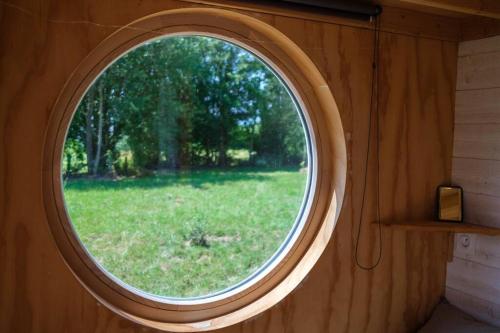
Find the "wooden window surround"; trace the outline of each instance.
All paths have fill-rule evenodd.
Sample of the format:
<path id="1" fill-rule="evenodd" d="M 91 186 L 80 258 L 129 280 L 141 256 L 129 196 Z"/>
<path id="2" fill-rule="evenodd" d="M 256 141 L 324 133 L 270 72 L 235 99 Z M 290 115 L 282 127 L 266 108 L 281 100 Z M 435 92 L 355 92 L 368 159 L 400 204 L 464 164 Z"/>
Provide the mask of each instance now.
<path id="1" fill-rule="evenodd" d="M 225 327 L 250 318 L 272 307 L 290 293 L 305 277 L 319 258 L 329 241 L 341 209 L 345 186 L 347 161 L 345 141 L 339 112 L 330 90 L 317 68 L 301 49 L 278 30 L 255 18 L 231 11 L 211 8 L 186 8 L 161 12 L 145 17 L 117 30 L 92 51 L 78 67 L 65 85 L 53 108 L 45 141 L 43 180 L 44 201 L 51 231 L 59 250 L 67 265 L 79 281 L 103 304 L 117 313 L 131 320 L 157 329 L 180 332 L 203 331 Z M 312 186 L 301 227 L 275 262 L 248 282 L 226 293 L 196 300 L 170 299 L 150 295 L 125 285 L 105 272 L 91 257 L 79 240 L 65 211 L 61 177 L 61 162 L 66 133 L 76 108 L 87 89 L 102 71 L 125 52 L 148 40 L 161 36 L 195 34 L 217 37 L 236 44 L 256 54 L 278 73 L 294 94 L 305 116 L 311 137 L 314 165 L 312 172 Z"/>

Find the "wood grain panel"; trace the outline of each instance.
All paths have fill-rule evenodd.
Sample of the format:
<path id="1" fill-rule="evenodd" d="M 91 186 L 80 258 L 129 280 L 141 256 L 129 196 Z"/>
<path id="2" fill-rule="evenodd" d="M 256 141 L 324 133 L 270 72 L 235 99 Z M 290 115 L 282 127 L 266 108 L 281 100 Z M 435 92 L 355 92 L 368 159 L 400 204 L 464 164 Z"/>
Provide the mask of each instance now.
<path id="1" fill-rule="evenodd" d="M 475 54 L 496 52 L 500 52 L 500 36 L 495 36 L 493 37 L 480 39 L 476 40 L 466 41 L 459 44 L 459 56 L 465 56 Z"/>
<path id="2" fill-rule="evenodd" d="M 465 158 L 453 158 L 453 179 L 455 183 L 463 187 L 465 193 L 472 193 L 493 196 L 499 199 L 500 177 L 500 161 Z"/>
<path id="3" fill-rule="evenodd" d="M 410 3 L 418 5 L 441 9 L 465 14 L 476 15 L 500 19 L 500 4 L 495 0 L 426 0 L 400 0 L 404 3 Z"/>
<path id="4" fill-rule="evenodd" d="M 461 251 L 459 246 L 461 246 L 459 241 L 456 242 L 455 247 L 455 257 L 476 262 L 476 263 L 496 269 L 500 272 L 500 247 L 498 247 L 498 237 L 487 236 L 479 235 L 470 235 L 470 244 L 471 250 Z"/>
<path id="5" fill-rule="evenodd" d="M 500 271 L 500 248 L 498 245 L 498 237 L 481 237 L 480 239 L 481 241 L 476 243 L 475 253 L 475 257 L 479 263 L 495 268 Z"/>
<path id="6" fill-rule="evenodd" d="M 500 284 L 497 282 L 500 281 L 500 270 L 476 262 L 455 257 L 452 265 L 448 265 L 447 276 L 447 286 L 454 289 L 460 290 L 466 293 L 496 304 L 500 304 Z"/>
<path id="7" fill-rule="evenodd" d="M 500 63 L 498 60 L 500 57 L 500 52 L 492 52 L 490 53 L 482 53 L 471 56 L 458 57 L 457 78 L 457 90 L 483 89 L 488 88 L 500 88 Z"/>
<path id="8" fill-rule="evenodd" d="M 490 158 L 496 160 L 500 160 L 500 143 L 495 142 L 488 145 L 483 142 L 479 141 L 474 141 L 456 140 L 454 146 L 454 156 L 457 157 L 463 158 L 482 159 L 486 159 Z M 500 129 L 497 125 L 496 127 Z"/>
<path id="9" fill-rule="evenodd" d="M 493 227 L 500 227 L 500 211 L 498 208 L 499 198 L 495 196 L 491 196 L 465 192 L 464 195 L 464 201 L 465 205 L 464 214 L 464 219 L 469 222 Z"/>
<path id="10" fill-rule="evenodd" d="M 491 123 L 487 124 L 456 124 L 455 127 L 454 157 L 470 159 L 483 159 L 500 161 L 500 123 Z M 457 163 L 460 164 L 461 159 L 457 159 Z"/>
<path id="11" fill-rule="evenodd" d="M 500 108 L 500 88 L 493 88 L 491 89 L 467 90 L 457 91 L 456 95 L 455 114 L 455 124 L 500 124 L 500 112 L 498 111 Z"/>
<path id="12" fill-rule="evenodd" d="M 493 303 L 487 301 L 480 298 L 475 297 L 472 295 L 467 294 L 462 291 L 446 287 L 446 298 L 455 305 L 461 309 L 465 312 L 470 314 L 477 319 L 488 322 L 495 326 L 500 327 L 500 305 Z"/>
<path id="13" fill-rule="evenodd" d="M 415 12 L 401 8 L 387 7 L 384 7 L 384 13 L 382 16 L 381 27 L 382 31 L 401 34 L 402 33 L 413 36 L 434 39 L 450 41 L 458 41 L 459 21 L 454 18 L 424 13 L 419 13 L 417 16 Z"/>
<path id="14" fill-rule="evenodd" d="M 500 211 L 499 207 L 500 191 L 500 89 L 495 88 L 500 82 L 497 77 L 500 63 L 500 38 L 495 37 L 460 43 L 459 47 L 458 76 L 456 100 L 456 114 L 454 139 L 453 182 L 464 187 L 464 218 L 467 222 L 496 227 L 500 227 Z M 477 236 L 472 236 L 471 248 L 467 250 L 460 247 L 456 238 L 455 258 L 448 266 L 447 295 L 452 303 L 475 316 L 492 324 L 500 325 L 499 309 L 500 269 L 500 237 Z"/>
<path id="15" fill-rule="evenodd" d="M 469 17 L 461 20 L 460 25 L 460 41 L 464 41 L 477 40 L 499 35 L 500 33 L 500 20 L 482 17 Z"/>
<path id="16" fill-rule="evenodd" d="M 119 27 L 145 15 L 166 9 L 194 5 L 176 1 L 82 1 L 19 0 L 15 4 L 2 2 L 0 8 L 0 165 L 0 261 L 3 271 L 0 277 L 0 332 L 144 332 L 150 330 L 123 319 L 99 304 L 73 277 L 59 255 L 49 232 L 42 201 L 41 178 L 43 140 L 52 107 L 66 80 L 79 63 L 101 41 Z M 444 292 L 448 243 L 446 234 L 418 234 L 383 230 L 383 256 L 380 265 L 372 271 L 363 271 L 356 266 L 353 256 L 360 211 L 370 100 L 372 29 L 251 11 L 247 13 L 275 26 L 305 50 L 324 75 L 337 101 L 345 130 L 348 152 L 348 181 L 343 209 L 332 240 L 323 256 L 303 284 L 277 306 L 253 319 L 219 331 L 224 333 L 335 332 L 413 332 L 426 320 Z M 435 186 L 451 179 L 453 92 L 455 88 L 457 43 L 408 34 L 402 25 L 409 23 L 416 29 L 419 15 L 407 10 L 404 15 L 391 23 L 391 31 L 381 34 L 380 100 L 381 122 L 381 212 L 383 218 L 430 218 L 433 213 Z M 371 155 L 364 221 L 360 246 L 360 261 L 368 265 L 376 259 L 378 236 L 370 223 L 374 218 L 376 159 Z M 442 23 L 439 16 L 430 15 L 425 22 L 436 26 Z"/>

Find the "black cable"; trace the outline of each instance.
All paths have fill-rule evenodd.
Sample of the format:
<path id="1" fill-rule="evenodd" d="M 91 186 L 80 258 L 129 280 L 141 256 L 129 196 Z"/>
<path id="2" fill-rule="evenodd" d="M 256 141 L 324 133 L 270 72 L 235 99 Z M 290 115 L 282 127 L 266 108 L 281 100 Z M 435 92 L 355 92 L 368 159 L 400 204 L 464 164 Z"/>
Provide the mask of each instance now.
<path id="1" fill-rule="evenodd" d="M 379 108 L 379 42 L 380 20 L 375 16 L 374 44 L 373 49 L 372 78 L 372 83 L 370 101 L 368 140 L 365 164 L 364 183 L 363 189 L 361 209 L 355 248 L 355 260 L 358 267 L 364 270 L 372 270 L 378 266 L 382 257 L 382 229 L 380 217 L 380 153 L 379 149 L 380 143 L 380 134 L 379 125 L 380 125 Z M 358 254 L 362 223 L 365 204 L 365 199 L 367 183 L 369 158 L 370 157 L 372 117 L 374 107 L 376 110 L 376 124 L 377 158 L 377 198 L 376 202 L 377 208 L 377 217 L 379 237 L 379 246 L 378 257 L 376 261 L 373 265 L 369 266 L 362 265 L 359 261 Z M 375 106 L 373 102 L 375 96 Z"/>

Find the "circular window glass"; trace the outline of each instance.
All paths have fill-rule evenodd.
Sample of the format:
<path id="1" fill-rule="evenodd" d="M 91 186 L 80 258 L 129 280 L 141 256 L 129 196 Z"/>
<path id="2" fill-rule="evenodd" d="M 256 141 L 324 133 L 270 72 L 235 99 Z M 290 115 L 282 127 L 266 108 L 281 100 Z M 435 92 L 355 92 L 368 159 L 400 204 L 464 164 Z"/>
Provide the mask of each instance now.
<path id="1" fill-rule="evenodd" d="M 234 44 L 217 38 L 202 36 L 170 36 L 149 41 L 124 54 L 103 71 L 86 92 L 79 104 L 69 127 L 63 151 L 63 191 L 67 211 L 75 231 L 84 247 L 104 271 L 128 285 L 150 294 L 173 298 L 196 298 L 221 293 L 249 281 L 260 272 L 270 266 L 300 229 L 303 212 L 309 191 L 311 162 L 309 137 L 302 114 L 285 84 L 267 64 L 250 52 Z"/>

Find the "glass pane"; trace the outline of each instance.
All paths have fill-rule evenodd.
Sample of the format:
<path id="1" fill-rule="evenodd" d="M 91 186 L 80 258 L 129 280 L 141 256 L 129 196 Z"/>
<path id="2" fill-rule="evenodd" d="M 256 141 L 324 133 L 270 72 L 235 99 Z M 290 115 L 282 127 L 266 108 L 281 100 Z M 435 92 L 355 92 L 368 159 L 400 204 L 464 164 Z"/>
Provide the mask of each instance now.
<path id="1" fill-rule="evenodd" d="M 88 90 L 79 105 L 69 128 L 63 154 L 64 194 L 67 210 L 77 235 L 92 257 L 106 271 L 126 283 L 145 292 L 161 296 L 181 298 L 206 296 L 237 285 L 266 265 L 285 243 L 300 216 L 307 192 L 309 175 L 308 140 L 301 114 L 287 88 L 269 67 L 253 54 L 233 44 L 216 38 L 199 36 L 180 36 L 158 39 L 145 43 L 122 56 L 103 72 Z"/>

